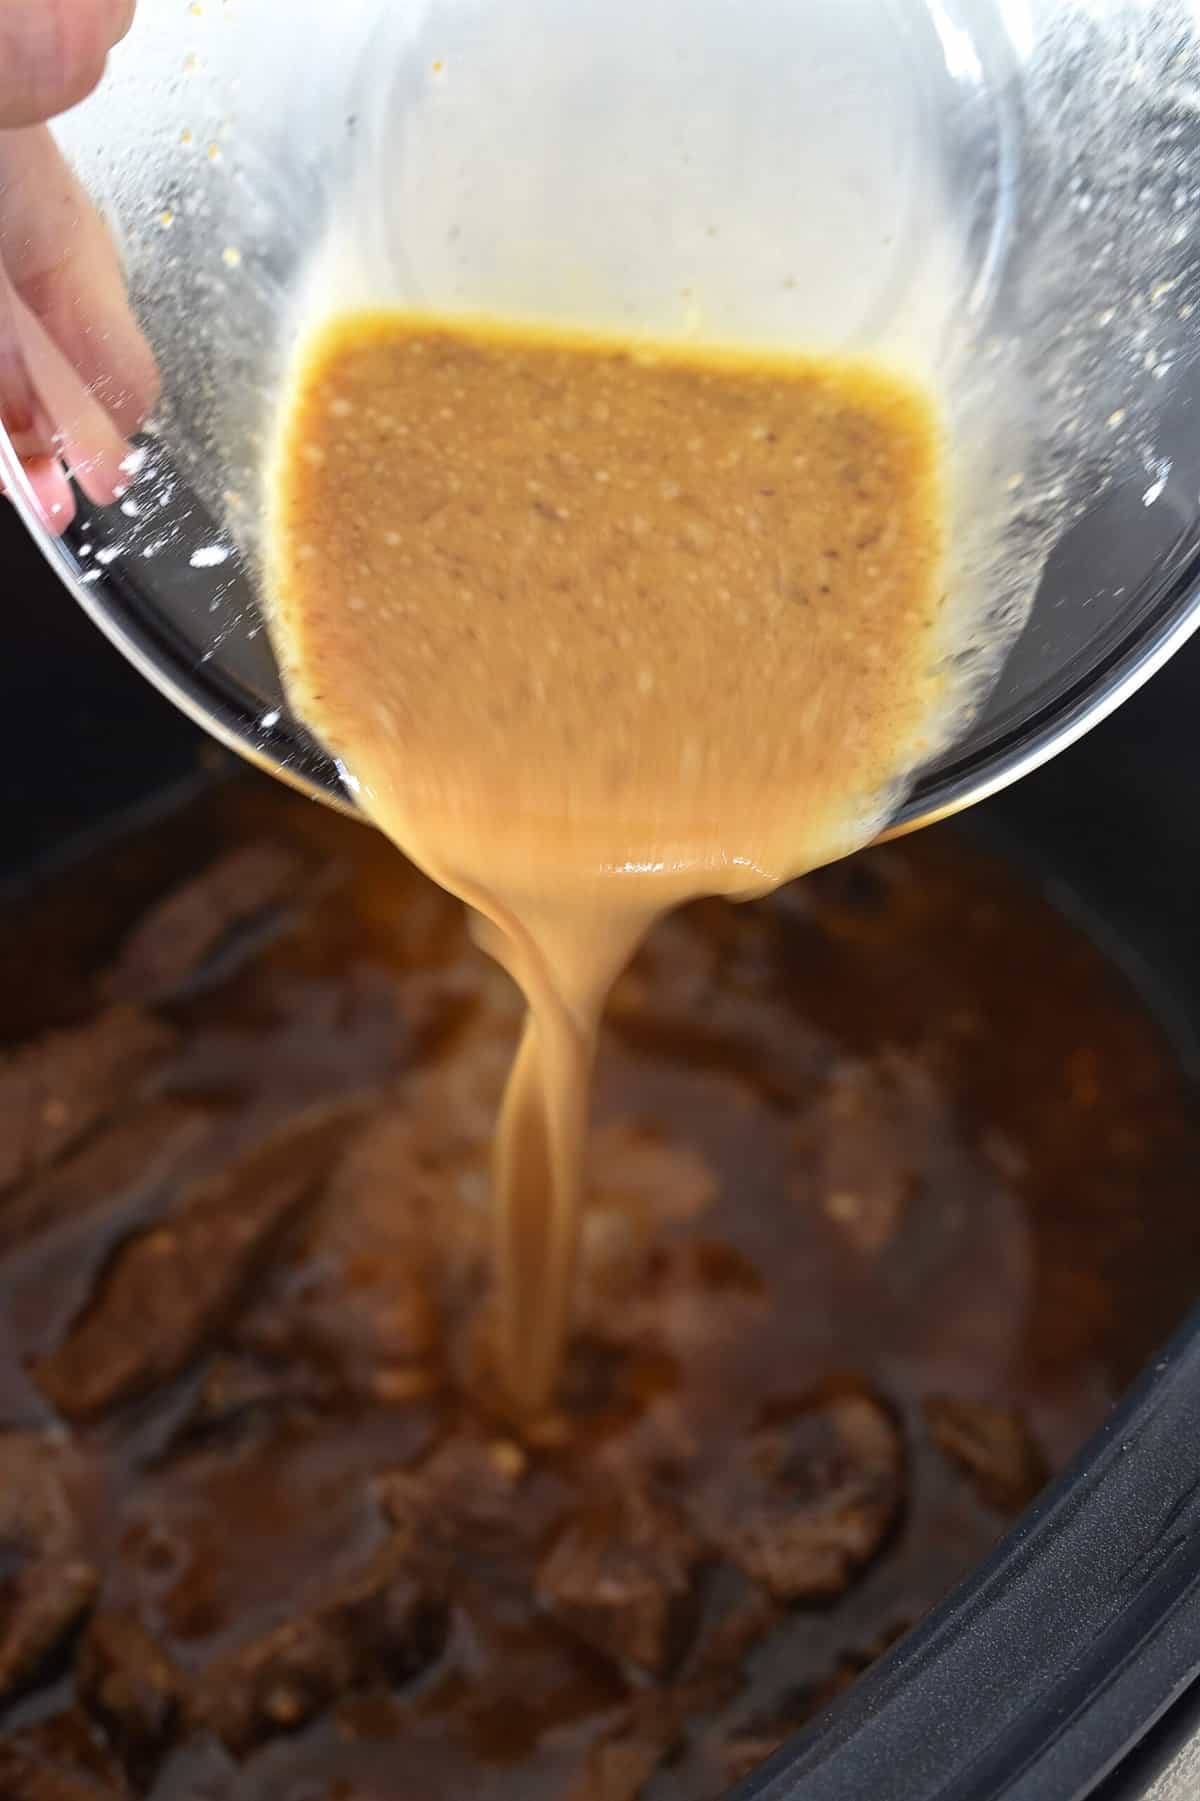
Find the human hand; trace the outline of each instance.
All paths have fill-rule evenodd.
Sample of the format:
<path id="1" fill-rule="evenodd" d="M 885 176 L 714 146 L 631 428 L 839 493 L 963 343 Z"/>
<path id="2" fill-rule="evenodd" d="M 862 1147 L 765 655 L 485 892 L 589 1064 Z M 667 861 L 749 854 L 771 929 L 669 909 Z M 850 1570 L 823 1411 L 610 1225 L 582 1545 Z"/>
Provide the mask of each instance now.
<path id="1" fill-rule="evenodd" d="M 157 398 L 158 376 L 152 354 L 130 311 L 119 261 L 105 225 L 61 156 L 43 121 L 79 102 L 98 83 L 110 48 L 124 36 L 132 21 L 135 0 L 0 0 L 0 417 L 19 454 L 36 504 L 50 530 L 64 530 L 75 510 L 68 472 L 91 501 L 110 504 L 127 479 L 122 470 L 129 439 Z"/>

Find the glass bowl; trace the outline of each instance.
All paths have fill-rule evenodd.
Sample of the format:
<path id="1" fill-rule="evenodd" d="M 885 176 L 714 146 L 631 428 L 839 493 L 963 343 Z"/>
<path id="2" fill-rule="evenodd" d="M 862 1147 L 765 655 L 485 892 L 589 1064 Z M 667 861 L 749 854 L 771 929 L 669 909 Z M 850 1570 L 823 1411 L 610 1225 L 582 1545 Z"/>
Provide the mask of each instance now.
<path id="1" fill-rule="evenodd" d="M 1200 19 L 1180 0 L 574 0 L 163 0 L 146 0 L 98 90 L 54 131 L 113 233 L 163 381 L 161 404 L 138 440 L 118 505 L 85 499 L 62 534 L 47 531 L 11 442 L 0 429 L 0 475 L 51 562 L 93 618 L 155 683 L 228 744 L 334 804 L 353 805 L 345 774 L 288 710 L 265 627 L 258 570 L 263 467 L 286 357 L 316 308 L 362 302 L 563 322 L 642 336 L 869 355 L 910 371 L 937 391 L 950 436 L 951 587 L 977 628 L 959 643 L 975 702 L 898 809 L 900 827 L 958 808 L 1038 763 L 1129 694 L 1196 626 L 1200 551 L 1200 435 L 1192 427 L 1200 298 Z"/>

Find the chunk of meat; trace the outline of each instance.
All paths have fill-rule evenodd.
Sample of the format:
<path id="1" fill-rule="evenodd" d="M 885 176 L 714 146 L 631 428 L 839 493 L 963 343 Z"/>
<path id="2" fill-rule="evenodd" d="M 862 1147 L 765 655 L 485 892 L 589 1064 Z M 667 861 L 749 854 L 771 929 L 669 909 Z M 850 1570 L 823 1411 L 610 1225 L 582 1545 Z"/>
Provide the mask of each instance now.
<path id="1" fill-rule="evenodd" d="M 3 1750 L 17 1753 L 32 1765 L 39 1764 L 41 1780 L 48 1786 L 50 1777 L 57 1775 L 61 1781 L 89 1782 L 97 1786 L 86 1791 L 91 1796 L 129 1793 L 124 1772 L 102 1730 L 82 1707 L 72 1706 L 16 1733 L 5 1734 L 0 1743 Z M 0 1792 L 7 1800 L 10 1790 L 0 1785 Z"/>
<path id="2" fill-rule="evenodd" d="M 588 1328 L 604 1334 L 615 1318 L 625 1318 L 629 1296 L 648 1276 L 653 1247 L 664 1225 L 687 1224 L 712 1204 L 717 1188 L 715 1174 L 699 1155 L 686 1146 L 672 1143 L 651 1127 L 621 1120 L 602 1127 L 592 1137 L 587 1175 L 588 1201 L 581 1221 L 577 1317 Z"/>
<path id="3" fill-rule="evenodd" d="M 248 933 L 247 951 L 257 949 L 263 934 L 246 931 L 254 924 L 275 923 L 282 908 L 293 904 L 302 887 L 306 862 L 297 852 L 278 844 L 252 844 L 232 851 L 151 907 L 129 934 L 104 979 L 104 991 L 111 999 L 158 1002 L 195 983 L 216 960 L 220 949 L 229 947 L 235 934 Z"/>
<path id="4" fill-rule="evenodd" d="M 655 1687 L 636 1696 L 587 1748 L 563 1795 L 562 1801 L 639 1801 L 651 1779 L 680 1745 L 687 1712 L 672 1691 Z"/>
<path id="5" fill-rule="evenodd" d="M 605 1017 L 610 1028 L 632 1047 L 679 1058 L 690 1068 L 713 1070 L 754 1091 L 770 1103 L 788 1106 L 809 1100 L 815 1080 L 827 1062 L 827 1047 L 780 987 L 778 961 L 769 953 L 774 933 L 768 909 L 753 906 L 730 923 L 726 902 L 700 903 L 679 910 L 657 925 L 630 966 L 615 983 Z"/>
<path id="6" fill-rule="evenodd" d="M 71 1487 L 82 1475 L 71 1452 L 39 1434 L 15 1431 L 0 1436 L 0 1697 L 12 1696 L 38 1679 L 64 1650 L 92 1604 L 97 1588 L 97 1573 L 82 1554 Z"/>
<path id="7" fill-rule="evenodd" d="M 440 1379 L 435 1366 L 441 1338 L 440 1277 L 435 1238 L 438 1214 L 454 1204 L 443 1180 L 422 1164 L 404 1115 L 385 1112 L 355 1139 L 334 1173 L 325 1195 L 297 1234 L 286 1259 L 238 1327 L 237 1341 L 265 1358 L 322 1371 L 340 1392 L 395 1403 L 427 1391 Z"/>
<path id="8" fill-rule="evenodd" d="M 258 1426 L 278 1424 L 282 1419 L 301 1416 L 306 1410 L 319 1408 L 331 1398 L 332 1386 L 319 1371 L 305 1363 L 288 1361 L 277 1363 L 240 1352 L 216 1355 L 211 1361 L 197 1389 L 195 1400 L 169 1446 L 173 1454 L 217 1439 L 232 1440 Z"/>
<path id="9" fill-rule="evenodd" d="M 329 980 L 295 981 L 265 971 L 262 992 L 270 1019 L 218 1020 L 187 1037 L 170 1071 L 173 1095 L 237 1105 L 249 1103 L 264 1119 L 284 1118 L 354 1097 L 367 1104 L 404 1063 L 409 1051 L 397 987 L 386 970 L 363 963 Z"/>
<path id="10" fill-rule="evenodd" d="M 704 1619 L 677 1679 L 677 1691 L 688 1712 L 710 1711 L 734 1698 L 743 1684 L 745 1663 L 751 1652 L 781 1622 L 783 1606 L 759 1588 L 747 1584 L 740 1572 L 723 1568 L 711 1586 Z"/>
<path id="11" fill-rule="evenodd" d="M 590 1278 L 594 1272 L 584 1263 L 576 1326 L 614 1345 L 657 1345 L 682 1362 L 724 1341 L 735 1341 L 762 1318 L 768 1304 L 768 1287 L 760 1271 L 735 1247 L 717 1240 L 692 1237 L 653 1244 L 638 1281 L 628 1281 L 623 1289 L 605 1288 Z"/>
<path id="12" fill-rule="evenodd" d="M 661 1677 L 676 1663 L 696 1614 L 696 1573 L 704 1553 L 680 1508 L 672 1500 L 629 1485 L 584 1505 L 562 1530 L 538 1570 L 536 1584 L 538 1598 L 557 1619 L 608 1656 Z"/>
<path id="13" fill-rule="evenodd" d="M 834 1069 L 825 1091 L 800 1121 L 795 1134 L 797 1199 L 807 1208 L 817 1205 L 858 1251 L 871 1257 L 880 1254 L 895 1238 L 920 1187 L 920 1175 L 930 1140 L 946 1132 L 945 1109 L 931 1076 L 910 1059 L 891 1053 L 873 1063 L 847 1062 Z"/>
<path id="14" fill-rule="evenodd" d="M 506 1060 L 509 1067 L 520 1030 L 523 1007 L 519 991 L 498 966 L 482 961 L 474 965 L 474 1008 L 454 1042 L 454 1055 L 438 1059 L 416 1073 L 412 1088 L 413 1112 L 424 1143 L 431 1155 L 444 1162 L 455 1161 L 478 1147 L 490 1144 L 495 1115 L 506 1082 Z"/>
<path id="15" fill-rule="evenodd" d="M 33 1431 L 11 1430 L 0 1432 L 0 1542 L 8 1558 L 21 1549 L 49 1555 L 74 1547 L 78 1538 L 75 1493 L 86 1475 L 73 1450 L 56 1436 Z"/>
<path id="16" fill-rule="evenodd" d="M 110 1742 L 134 1781 L 146 1782 L 168 1746 L 180 1702 L 180 1680 L 164 1651 L 135 1616 L 109 1611 L 95 1614 L 83 1635 L 76 1661 L 76 1680 L 79 1697 L 103 1726 Z"/>
<path id="17" fill-rule="evenodd" d="M 202 1110 L 158 1099 L 141 1106 L 97 1133 L 91 1140 L 52 1169 L 10 1193 L 0 1205 L 0 1252 L 12 1251 L 76 1225 L 89 1225 L 153 1195 L 176 1171 L 205 1134 L 208 1122 Z"/>
<path id="18" fill-rule="evenodd" d="M 193 1722 L 214 1733 L 236 1754 L 243 1754 L 274 1735 L 297 1730 L 353 1685 L 357 1658 L 344 1633 L 320 1618 L 289 1620 L 204 1675 L 194 1703 Z"/>
<path id="19" fill-rule="evenodd" d="M 717 1185 L 714 1172 L 695 1150 L 683 1144 L 674 1144 L 653 1124 L 624 1119 L 602 1126 L 594 1133 L 589 1147 L 587 1181 L 594 1206 L 616 1207 L 656 1223 L 690 1222 L 704 1211 L 715 1197 Z"/>
<path id="20" fill-rule="evenodd" d="M 899 1509 L 904 1486 L 904 1456 L 900 1434 L 889 1412 L 866 1391 L 851 1388 L 805 1397 L 789 1408 L 773 1407 L 761 1427 L 704 1483 L 698 1498 L 698 1513 L 716 1549 L 774 1596 L 784 1602 L 833 1598 L 847 1588 L 860 1568 L 878 1551 Z"/>
<path id="21" fill-rule="evenodd" d="M 386 1516 L 429 1550 L 469 1542 L 477 1547 L 501 1551 L 510 1546 L 539 1539 L 561 1509 L 564 1491 L 552 1477 L 531 1467 L 527 1453 L 511 1440 L 460 1433 L 444 1441 L 418 1467 L 381 1475 L 376 1484 L 377 1499 Z"/>
<path id="22" fill-rule="evenodd" d="M 8 1592 L 0 1601 L 3 1624 L 0 1628 L 0 1693 L 18 1691 L 36 1679 L 67 1643 L 94 1602 L 99 1582 L 94 1566 L 80 1556 L 29 1563 L 19 1577 L 4 1585 Z"/>
<path id="23" fill-rule="evenodd" d="M 115 1007 L 80 1025 L 48 1033 L 0 1057 L 0 1192 L 45 1170 L 92 1129 L 137 1094 L 137 1084 L 154 1065 L 163 1061 L 178 1039 L 169 1025 L 131 1007 Z"/>
<path id="24" fill-rule="evenodd" d="M 6 1801 L 122 1801 L 127 1792 L 72 1766 L 61 1763 L 41 1752 L 35 1745 L 19 1740 L 0 1740 L 0 1793 Z"/>
<path id="25" fill-rule="evenodd" d="M 399 1686 L 415 1677 L 437 1657 L 445 1640 L 448 1619 L 444 1601 L 414 1539 L 403 1530 L 387 1541 L 367 1564 L 309 1610 L 217 1660 L 201 1676 L 187 1708 L 192 1724 L 213 1732 L 239 1756 L 275 1734 L 298 1730 L 339 1696 L 372 1679 Z"/>
<path id="26" fill-rule="evenodd" d="M 73 1420 L 87 1420 L 174 1377 L 228 1320 L 244 1299 L 247 1286 L 280 1232 L 321 1186 L 361 1110 L 347 1104 L 309 1112 L 223 1170 L 187 1189 L 170 1218 L 126 1241 L 113 1256 L 85 1310 L 59 1347 L 35 1367 L 38 1383 L 60 1412 Z"/>
<path id="27" fill-rule="evenodd" d="M 929 1435 L 944 1457 L 969 1478 L 982 1503 L 1004 1513 L 1017 1513 L 1035 1497 L 1047 1479 L 1048 1467 L 1023 1415 L 1015 1409 L 947 1396 L 931 1397 L 923 1405 Z"/>
<path id="28" fill-rule="evenodd" d="M 565 1791 L 562 1801 L 639 1801 L 647 1785 L 669 1752 L 670 1744 L 649 1731 L 642 1733 L 632 1729 L 627 1732 L 608 1735 L 596 1741 L 589 1749 L 580 1768 Z"/>

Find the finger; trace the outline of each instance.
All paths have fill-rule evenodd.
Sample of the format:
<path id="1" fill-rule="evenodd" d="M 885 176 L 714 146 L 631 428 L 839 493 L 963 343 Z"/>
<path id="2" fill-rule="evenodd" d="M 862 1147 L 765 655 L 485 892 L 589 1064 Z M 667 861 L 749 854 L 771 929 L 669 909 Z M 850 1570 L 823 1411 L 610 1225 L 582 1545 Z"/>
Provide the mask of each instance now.
<path id="1" fill-rule="evenodd" d="M 111 504 L 129 483 L 125 466 L 129 455 L 128 441 L 99 402 L 92 396 L 37 318 L 31 313 L 0 271 L 0 412 L 19 455 L 27 462 L 43 459 L 61 460 L 91 500 L 100 505 Z"/>
<path id="2" fill-rule="evenodd" d="M 0 0 L 0 127 L 33 125 L 80 102 L 100 80 L 109 49 L 126 33 L 132 21 L 135 0 Z"/>
<path id="3" fill-rule="evenodd" d="M 129 443 L 106 412 L 81 384 L 76 373 L 31 313 L 18 300 L 15 304 L 19 340 L 46 418 L 52 423 L 51 449 L 93 503 L 108 506 L 128 488 Z"/>
<path id="4" fill-rule="evenodd" d="M 107 228 L 45 128 L 0 134 L 0 258 L 19 296 L 127 436 L 136 430 L 157 400 L 159 379 L 153 355 L 131 312 L 118 256 Z"/>
<path id="5" fill-rule="evenodd" d="M 75 496 L 62 465 L 55 458 L 34 458 L 23 464 L 26 498 L 31 501 L 45 529 L 58 536 L 71 524 L 76 512 Z M 0 483 L 0 495 L 7 492 Z"/>

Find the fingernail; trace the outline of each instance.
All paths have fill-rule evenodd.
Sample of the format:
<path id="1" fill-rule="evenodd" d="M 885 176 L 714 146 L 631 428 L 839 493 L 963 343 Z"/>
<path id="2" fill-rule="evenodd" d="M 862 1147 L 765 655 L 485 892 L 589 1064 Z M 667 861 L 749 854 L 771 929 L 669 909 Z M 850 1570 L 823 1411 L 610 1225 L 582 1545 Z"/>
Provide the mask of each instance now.
<path id="1" fill-rule="evenodd" d="M 28 491 L 44 529 L 53 536 L 58 536 L 72 523 L 76 510 L 75 500 L 67 477 L 61 465 L 53 458 L 29 459 L 24 465 L 29 486 Z"/>
<path id="2" fill-rule="evenodd" d="M 114 45 L 123 40 L 128 33 L 134 21 L 137 0 L 120 0 L 117 10 L 117 28 L 112 41 Z"/>

